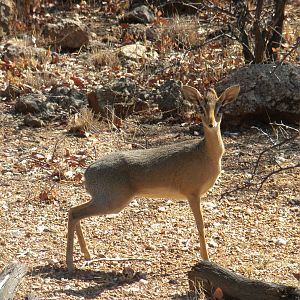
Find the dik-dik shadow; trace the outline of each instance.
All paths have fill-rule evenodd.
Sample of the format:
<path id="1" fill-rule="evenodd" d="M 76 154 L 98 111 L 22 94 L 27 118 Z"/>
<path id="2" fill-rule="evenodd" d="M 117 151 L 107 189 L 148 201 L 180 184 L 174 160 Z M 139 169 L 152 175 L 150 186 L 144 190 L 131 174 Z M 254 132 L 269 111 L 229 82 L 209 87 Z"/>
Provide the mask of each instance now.
<path id="1" fill-rule="evenodd" d="M 126 284 L 131 284 L 140 280 L 143 276 L 138 272 L 129 277 L 124 274 L 120 272 L 113 271 L 109 272 L 100 271 L 84 270 L 76 270 L 73 272 L 68 272 L 65 267 L 56 266 L 50 265 L 38 266 L 34 267 L 31 271 L 27 273 L 27 276 L 35 277 L 50 278 L 58 280 L 70 280 L 70 282 L 65 282 L 64 285 L 69 287 L 64 288 L 55 290 L 55 289 L 51 292 L 63 293 L 69 295 L 80 297 L 84 297 L 86 299 L 93 299 L 98 296 L 102 294 L 105 290 L 113 290 L 118 288 Z M 75 288 L 70 287 L 74 279 L 78 282 L 89 282 L 88 287 L 80 288 L 80 284 Z"/>

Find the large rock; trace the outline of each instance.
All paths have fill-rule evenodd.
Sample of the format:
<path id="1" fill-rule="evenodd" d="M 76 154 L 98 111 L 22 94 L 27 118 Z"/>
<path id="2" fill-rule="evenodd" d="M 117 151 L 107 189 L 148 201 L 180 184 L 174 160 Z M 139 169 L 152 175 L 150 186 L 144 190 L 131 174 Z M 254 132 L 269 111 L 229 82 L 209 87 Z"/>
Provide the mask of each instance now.
<path id="1" fill-rule="evenodd" d="M 7 41 L 4 46 L 3 51 L 3 57 L 8 60 L 15 61 L 21 58 L 34 58 L 42 62 L 43 62 L 47 59 L 48 55 L 48 51 L 44 48 L 36 47 L 34 41 L 31 36 L 30 36 L 25 35 L 18 38 L 13 38 Z"/>
<path id="2" fill-rule="evenodd" d="M 45 125 L 44 121 L 39 118 L 35 116 L 33 116 L 30 114 L 26 114 L 23 121 L 24 123 L 24 125 L 35 128 L 39 128 L 45 126 Z"/>
<path id="3" fill-rule="evenodd" d="M 125 23 L 143 23 L 143 24 L 155 22 L 156 18 L 152 10 L 145 5 L 141 5 L 136 7 L 130 11 L 126 13 L 125 14 L 120 20 L 120 22 Z"/>
<path id="4" fill-rule="evenodd" d="M 17 100 L 15 105 L 15 109 L 16 113 L 27 114 L 39 114 L 46 111 L 47 110 L 46 97 L 42 94 L 29 94 L 25 95 L 21 95 Z"/>
<path id="5" fill-rule="evenodd" d="M 232 122 L 236 124 L 240 124 L 246 120 L 256 119 L 268 122 L 274 120 L 299 123 L 300 119 L 300 66 L 287 63 L 281 65 L 273 64 L 256 64 L 244 67 L 235 71 L 227 77 L 216 84 L 216 89 L 218 93 L 224 90 L 228 87 L 235 84 L 240 84 L 241 90 L 238 98 L 235 103 L 230 104 L 224 108 L 224 118 L 227 123 Z"/>
<path id="6" fill-rule="evenodd" d="M 63 110 L 70 113 L 74 112 L 73 113 L 77 112 L 82 108 L 87 105 L 87 98 L 86 93 L 84 93 L 74 88 L 70 88 L 62 86 L 56 86 L 51 89 L 47 98 L 48 102 L 57 104 L 57 107 L 59 107 L 59 110 Z"/>
<path id="7" fill-rule="evenodd" d="M 166 80 L 158 89 L 155 93 L 157 94 L 155 101 L 158 105 L 159 109 L 162 111 L 163 117 L 176 117 L 184 115 L 185 111 L 191 109 L 191 105 L 183 97 L 181 92 L 182 82 L 174 80 Z"/>
<path id="8" fill-rule="evenodd" d="M 109 118 L 113 115 L 123 118 L 127 116 L 136 111 L 147 110 L 149 107 L 148 103 L 141 99 L 142 95 L 140 88 L 136 82 L 128 78 L 120 78 L 109 85 L 102 87 L 97 88 L 96 90 L 88 94 L 88 100 L 89 106 L 93 111 L 94 113 L 99 114 L 104 117 L 108 117 Z"/>
<path id="9" fill-rule="evenodd" d="M 0 29 L 1 29 L 3 33 L 9 34 L 10 33 L 11 25 L 16 16 L 16 8 L 15 1 L 9 0 L 0 0 Z"/>
<path id="10" fill-rule="evenodd" d="M 58 23 L 54 24 L 48 24 L 44 27 L 43 31 L 43 35 L 48 38 L 55 44 L 62 47 L 64 49 L 78 49 L 83 46 L 88 44 L 90 39 L 87 27 L 83 25 L 81 21 L 77 20 L 69 19 L 61 19 Z"/>
<path id="11" fill-rule="evenodd" d="M 135 7 L 139 7 L 142 5 L 149 5 L 152 7 L 158 7 L 156 8 L 160 10 L 159 11 L 163 12 L 164 16 L 190 15 L 194 15 L 198 13 L 199 11 L 203 6 L 202 0 L 197 0 L 189 1 L 191 0 L 177 1 L 155 0 L 131 0 L 129 1 L 130 5 L 129 9 L 137 8 Z M 192 1 L 192 5 L 190 5 L 191 3 Z"/>
<path id="12" fill-rule="evenodd" d="M 160 37 L 159 30 L 158 28 L 154 26 L 150 27 L 146 26 L 143 24 L 128 24 L 128 26 L 124 28 L 122 28 L 122 34 L 121 39 L 123 40 L 127 40 L 129 36 L 131 41 L 136 41 L 145 42 L 145 39 L 154 42 L 158 41 Z"/>
<path id="13" fill-rule="evenodd" d="M 14 100 L 21 95 L 22 90 L 17 86 L 11 83 L 9 83 L 5 90 L 1 91 L 0 92 L 1 97 L 2 97 L 6 100 Z"/>
<path id="14" fill-rule="evenodd" d="M 30 114 L 33 116 L 37 116 L 43 120 L 53 120 L 53 118 L 60 119 L 64 119 L 71 113 L 75 113 L 79 111 L 83 108 L 87 106 L 87 98 L 86 94 L 73 88 L 70 88 L 61 86 L 59 87 L 53 87 L 50 92 L 45 95 L 43 94 L 37 94 L 31 93 L 20 95 L 16 100 L 15 109 L 16 113 L 26 114 Z M 32 122 L 32 118 L 28 118 L 24 120 L 32 123 L 31 124 L 36 123 L 35 120 Z"/>

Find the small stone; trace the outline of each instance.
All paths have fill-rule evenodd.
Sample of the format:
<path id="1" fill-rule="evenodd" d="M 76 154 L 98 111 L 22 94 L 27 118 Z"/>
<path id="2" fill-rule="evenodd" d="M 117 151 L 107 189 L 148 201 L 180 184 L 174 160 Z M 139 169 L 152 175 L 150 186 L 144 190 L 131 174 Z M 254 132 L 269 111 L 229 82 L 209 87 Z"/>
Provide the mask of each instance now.
<path id="1" fill-rule="evenodd" d="M 178 281 L 174 279 L 170 279 L 169 282 L 169 284 L 178 284 Z"/>
<path id="2" fill-rule="evenodd" d="M 297 198 L 293 198 L 288 201 L 289 204 L 292 205 L 299 205 L 300 207 L 300 197 L 295 197 Z"/>
<path id="3" fill-rule="evenodd" d="M 218 247 L 218 243 L 215 241 L 211 239 L 211 241 L 210 239 L 207 243 L 209 247 L 213 248 L 217 248 Z"/>
<path id="4" fill-rule="evenodd" d="M 156 250 L 156 247 L 155 246 L 151 244 L 147 244 L 146 246 L 145 244 L 145 250 L 149 251 L 154 250 Z"/>
<path id="5" fill-rule="evenodd" d="M 140 283 L 145 285 L 148 284 L 148 281 L 144 279 L 140 279 L 139 283 L 140 281 Z"/>
<path id="6" fill-rule="evenodd" d="M 130 206 L 133 207 L 139 207 L 140 206 L 137 200 L 136 201 L 135 199 L 131 201 Z"/>
<path id="7" fill-rule="evenodd" d="M 154 22 L 156 18 L 154 14 L 151 9 L 144 5 L 140 5 L 142 6 L 135 7 L 132 11 L 127 12 L 121 19 L 120 22 L 123 23 L 140 23 L 145 24 Z"/>
<path id="8" fill-rule="evenodd" d="M 55 265 L 59 264 L 59 261 L 57 259 L 53 258 L 49 259 L 48 260 L 48 264 L 51 265 Z"/>
<path id="9" fill-rule="evenodd" d="M 190 239 L 182 239 L 181 242 L 182 245 L 185 250 L 187 250 L 189 247 Z"/>
<path id="10" fill-rule="evenodd" d="M 163 212 L 167 211 L 166 210 L 166 207 L 160 207 L 159 206 L 158 211 Z"/>
<path id="11" fill-rule="evenodd" d="M 287 244 L 287 241 L 286 240 L 282 238 L 278 238 L 275 242 L 276 245 L 279 246 L 283 246 Z"/>
<path id="12" fill-rule="evenodd" d="M 134 277 L 135 273 L 134 269 L 130 267 L 125 267 L 122 272 L 123 276 L 127 279 L 132 279 Z"/>
<path id="13" fill-rule="evenodd" d="M 146 46 L 139 44 L 141 43 L 136 43 L 134 44 L 126 45 L 121 47 L 119 51 L 119 55 L 127 59 L 138 61 L 141 59 L 157 59 L 158 57 L 158 53 L 155 51 L 148 51 L 148 49 Z"/>
<path id="14" fill-rule="evenodd" d="M 209 209 L 213 209 L 217 207 L 217 204 L 216 204 L 212 202 L 206 202 L 205 201 L 204 206 Z"/>
<path id="15" fill-rule="evenodd" d="M 252 214 L 252 210 L 249 208 L 247 208 L 245 212 L 246 212 L 247 215 L 251 215 Z"/>

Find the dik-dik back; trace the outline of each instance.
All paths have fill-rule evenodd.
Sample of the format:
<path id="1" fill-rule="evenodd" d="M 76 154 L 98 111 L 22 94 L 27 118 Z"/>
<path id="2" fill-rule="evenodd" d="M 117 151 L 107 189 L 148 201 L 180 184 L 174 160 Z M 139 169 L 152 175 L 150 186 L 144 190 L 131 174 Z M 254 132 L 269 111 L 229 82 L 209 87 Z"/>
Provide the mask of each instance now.
<path id="1" fill-rule="evenodd" d="M 132 196 L 136 195 L 156 197 L 169 197 L 182 199 L 192 194 L 200 195 L 206 192 L 214 183 L 220 172 L 220 162 L 221 156 L 214 161 L 210 159 L 205 150 L 205 141 L 197 140 L 192 140 L 156 148 L 144 150 L 135 150 L 128 152 L 124 152 L 114 153 L 106 156 L 89 166 L 85 173 L 86 188 L 93 198 L 105 191 L 114 189 L 123 185 L 129 188 L 127 194 Z"/>

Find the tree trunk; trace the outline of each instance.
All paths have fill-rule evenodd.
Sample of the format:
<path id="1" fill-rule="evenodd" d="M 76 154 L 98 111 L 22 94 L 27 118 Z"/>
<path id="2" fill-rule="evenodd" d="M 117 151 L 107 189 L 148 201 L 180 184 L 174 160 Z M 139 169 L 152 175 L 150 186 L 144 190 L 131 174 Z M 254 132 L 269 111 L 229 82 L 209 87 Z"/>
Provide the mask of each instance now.
<path id="1" fill-rule="evenodd" d="M 263 7 L 263 0 L 258 0 L 256 5 L 256 9 L 255 20 L 253 25 L 255 44 L 254 55 L 256 64 L 264 62 L 263 61 L 265 56 L 266 44 L 264 30 L 261 24 L 261 15 Z"/>
<path id="2" fill-rule="evenodd" d="M 280 45 L 282 39 L 282 35 L 284 18 L 284 14 L 285 10 L 286 0 L 275 0 L 275 11 L 274 16 L 270 25 L 269 24 L 270 28 L 272 34 L 268 42 L 266 54 L 269 62 L 277 61 L 279 58 L 279 53 L 278 49 Z"/>

